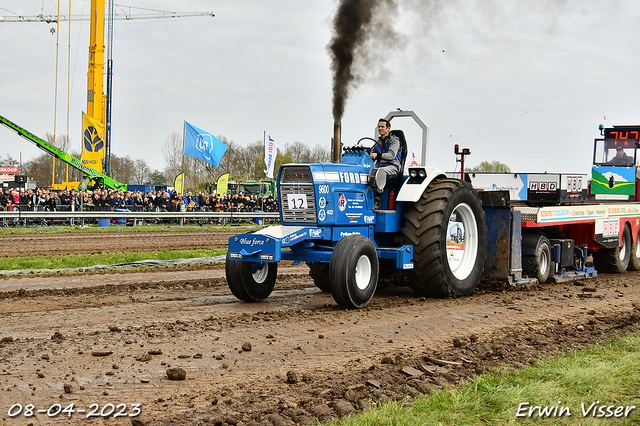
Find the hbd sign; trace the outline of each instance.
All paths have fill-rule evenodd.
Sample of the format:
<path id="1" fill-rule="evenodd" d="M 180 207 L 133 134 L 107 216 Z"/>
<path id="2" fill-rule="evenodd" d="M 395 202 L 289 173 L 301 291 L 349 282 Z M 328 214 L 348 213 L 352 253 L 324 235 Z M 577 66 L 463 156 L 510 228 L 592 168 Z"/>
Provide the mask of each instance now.
<path id="1" fill-rule="evenodd" d="M 530 182 L 529 187 L 530 191 L 557 191 L 557 182 Z"/>

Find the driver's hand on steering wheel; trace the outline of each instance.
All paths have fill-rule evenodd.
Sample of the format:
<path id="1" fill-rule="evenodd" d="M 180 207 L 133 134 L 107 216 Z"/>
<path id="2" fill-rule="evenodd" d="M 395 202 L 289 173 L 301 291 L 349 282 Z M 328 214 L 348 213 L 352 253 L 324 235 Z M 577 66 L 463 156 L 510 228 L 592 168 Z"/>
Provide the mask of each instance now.
<path id="1" fill-rule="evenodd" d="M 378 154 L 379 153 L 370 153 L 370 157 L 374 160 L 377 158 Z"/>

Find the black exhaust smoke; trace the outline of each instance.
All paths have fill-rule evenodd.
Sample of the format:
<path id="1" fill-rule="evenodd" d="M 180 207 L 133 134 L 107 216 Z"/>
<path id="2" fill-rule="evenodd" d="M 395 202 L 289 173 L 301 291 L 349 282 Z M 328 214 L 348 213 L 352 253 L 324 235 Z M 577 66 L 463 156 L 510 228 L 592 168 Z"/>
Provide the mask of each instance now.
<path id="1" fill-rule="evenodd" d="M 367 35 L 367 28 L 371 22 L 375 6 L 378 1 L 374 0 L 342 0 L 333 22 L 334 30 L 334 36 L 328 47 L 332 55 L 333 87 L 333 116 L 334 122 L 340 122 L 344 112 L 345 104 L 349 93 L 350 85 L 357 79 L 354 70 L 354 62 L 357 49 L 365 43 Z"/>
<path id="2" fill-rule="evenodd" d="M 332 59 L 331 68 L 333 72 L 333 117 L 334 121 L 333 162 L 340 162 L 341 150 L 341 123 L 350 90 L 356 87 L 364 78 L 357 68 L 368 68 L 377 62 L 377 68 L 383 67 L 384 58 L 381 49 L 386 51 L 387 43 L 396 39 L 396 34 L 391 25 L 391 16 L 396 14 L 396 0 L 341 0 L 336 15 L 333 20 L 334 35 L 328 47 Z M 374 43 L 379 40 L 386 43 Z"/>
<path id="3" fill-rule="evenodd" d="M 347 100 L 351 89 L 364 79 L 358 69 L 373 67 L 374 63 L 377 68 L 384 67 L 384 54 L 380 50 L 388 50 L 390 44 L 397 40 L 397 34 L 392 26 L 393 18 L 396 14 L 397 10 L 396 0 L 341 0 L 336 14 L 333 20 L 333 38 L 327 47 L 332 57 L 331 68 L 333 72 L 333 116 L 334 122 L 341 122 Z"/>

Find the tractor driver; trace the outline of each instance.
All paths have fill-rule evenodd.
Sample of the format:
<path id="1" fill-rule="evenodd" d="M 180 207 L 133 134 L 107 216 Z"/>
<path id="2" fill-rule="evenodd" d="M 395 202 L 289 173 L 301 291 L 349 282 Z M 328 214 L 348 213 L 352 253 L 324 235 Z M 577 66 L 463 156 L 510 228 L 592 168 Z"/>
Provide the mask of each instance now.
<path id="1" fill-rule="evenodd" d="M 385 172 L 387 178 L 391 175 L 397 175 L 400 171 L 402 154 L 401 143 L 397 136 L 390 134 L 391 126 L 388 120 L 381 118 L 378 122 L 378 127 L 379 137 L 374 147 L 372 148 L 370 156 L 375 162 L 375 167 Z M 378 193 L 382 192 L 384 185 L 380 188 L 375 188 Z"/>
<path id="2" fill-rule="evenodd" d="M 622 147 L 617 147 L 616 150 L 616 156 L 608 162 L 608 164 L 621 165 L 626 165 L 628 166 L 633 164 L 633 159 L 632 157 L 627 155 Z"/>

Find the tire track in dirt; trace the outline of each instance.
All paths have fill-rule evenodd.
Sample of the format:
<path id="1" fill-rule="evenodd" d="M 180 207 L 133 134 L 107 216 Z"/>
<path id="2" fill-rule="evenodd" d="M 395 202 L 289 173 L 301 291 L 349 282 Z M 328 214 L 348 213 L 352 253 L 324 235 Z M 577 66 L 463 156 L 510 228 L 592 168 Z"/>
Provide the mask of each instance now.
<path id="1" fill-rule="evenodd" d="M 2 236 L 3 243 L 0 249 L 0 257 L 21 257 L 55 255 L 119 253 L 170 250 L 218 249 L 227 247 L 228 238 L 246 230 L 226 230 L 208 229 L 203 227 L 195 230 L 157 231 L 152 232 L 136 231 L 119 232 L 113 231 L 42 233 L 26 233 L 6 234 Z"/>

